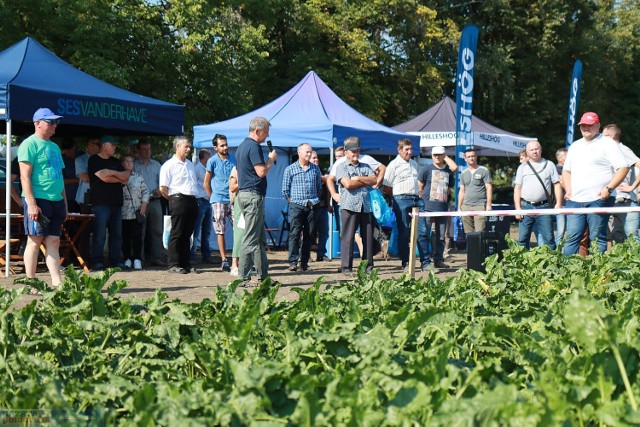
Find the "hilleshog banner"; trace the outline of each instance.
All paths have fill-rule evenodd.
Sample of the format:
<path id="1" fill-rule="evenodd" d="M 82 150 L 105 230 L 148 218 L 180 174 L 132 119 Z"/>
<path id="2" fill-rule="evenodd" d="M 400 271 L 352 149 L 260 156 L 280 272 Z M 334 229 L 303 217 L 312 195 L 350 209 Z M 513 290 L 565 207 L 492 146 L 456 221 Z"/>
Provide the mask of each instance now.
<path id="1" fill-rule="evenodd" d="M 465 26 L 462 32 L 459 48 L 458 63 L 456 82 L 456 163 L 459 167 L 456 177 L 456 189 L 455 194 L 457 198 L 459 184 L 459 174 L 461 169 L 465 166 L 464 155 L 464 151 L 469 147 L 473 145 L 472 115 L 474 80 L 474 75 L 476 52 L 479 30 L 477 26 L 470 24 Z"/>
<path id="2" fill-rule="evenodd" d="M 579 103 L 581 83 L 582 67 L 582 63 L 578 58 L 574 64 L 570 88 L 568 114 L 568 118 L 566 136 L 566 146 L 567 148 L 573 143 L 575 139 L 574 135 L 575 125 Z"/>

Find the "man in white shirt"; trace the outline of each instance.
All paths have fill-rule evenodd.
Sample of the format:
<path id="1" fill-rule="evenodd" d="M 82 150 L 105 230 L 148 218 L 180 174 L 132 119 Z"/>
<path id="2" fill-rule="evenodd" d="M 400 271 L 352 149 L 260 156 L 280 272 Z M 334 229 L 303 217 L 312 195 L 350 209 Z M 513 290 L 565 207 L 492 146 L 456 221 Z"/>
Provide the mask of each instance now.
<path id="1" fill-rule="evenodd" d="M 160 191 L 163 197 L 169 201 L 169 211 L 171 215 L 171 229 L 168 247 L 168 256 L 169 272 L 184 274 L 191 272 L 198 273 L 191 267 L 190 258 L 190 237 L 194 230 L 195 221 L 198 214 L 198 205 L 196 199 L 198 193 L 195 168 L 191 161 L 187 159 L 192 147 L 189 139 L 184 136 L 174 137 L 175 155 L 161 166 L 159 178 Z"/>
<path id="2" fill-rule="evenodd" d="M 408 139 L 400 139 L 398 143 L 398 156 L 388 164 L 384 176 L 383 185 L 391 190 L 393 196 L 392 207 L 395 214 L 398 231 L 398 253 L 403 270 L 407 268 L 409 256 L 409 239 L 411 219 L 410 213 L 414 207 L 418 207 L 420 211 L 424 211 L 424 203 L 419 193 L 418 176 L 418 163 L 412 159 L 412 142 Z M 418 218 L 418 238 L 417 243 L 423 271 L 430 268 L 429 237 L 426 218 Z"/>
<path id="3" fill-rule="evenodd" d="M 622 184 L 616 188 L 616 195 L 614 207 L 621 207 L 638 206 L 637 197 L 637 193 L 634 187 L 628 184 L 635 182 L 638 176 L 637 171 L 640 166 L 640 158 L 628 147 L 621 142 L 621 130 L 619 126 L 615 124 L 604 125 L 602 134 L 614 140 L 620 148 L 628 164 L 629 171 Z M 636 240 L 640 241 L 638 234 L 638 229 L 640 225 L 640 214 L 636 212 L 630 213 L 620 213 L 612 214 L 609 223 L 609 240 L 618 243 L 622 243 L 629 235 L 633 235 Z"/>
<path id="4" fill-rule="evenodd" d="M 565 196 L 567 208 L 601 207 L 612 207 L 614 203 L 615 189 L 624 179 L 629 169 L 623 154 L 616 142 L 611 139 L 600 134 L 600 121 L 598 115 L 593 112 L 588 112 L 582 115 L 579 125 L 583 138 L 576 141 L 570 146 L 562 173 L 562 178 L 566 192 Z M 588 224 L 590 241 L 596 241 L 600 252 L 606 251 L 607 245 L 607 227 L 609 214 L 573 214 L 567 216 L 567 239 L 564 246 L 564 255 L 570 255 L 578 253 L 580 241 Z"/>

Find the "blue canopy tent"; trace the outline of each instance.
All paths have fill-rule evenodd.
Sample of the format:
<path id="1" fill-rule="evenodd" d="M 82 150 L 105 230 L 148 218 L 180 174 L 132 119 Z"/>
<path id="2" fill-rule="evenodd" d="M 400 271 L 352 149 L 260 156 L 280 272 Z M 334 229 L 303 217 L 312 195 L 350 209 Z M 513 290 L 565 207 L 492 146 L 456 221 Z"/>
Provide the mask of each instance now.
<path id="1" fill-rule="evenodd" d="M 0 132 L 5 133 L 9 147 L 13 131 L 20 134 L 33 132 L 32 114 L 40 107 L 48 107 L 65 118 L 56 131 L 56 136 L 77 135 L 87 135 L 100 132 L 105 133 L 131 135 L 173 135 L 182 134 L 184 130 L 184 107 L 133 93 L 106 83 L 79 70 L 62 60 L 32 38 L 28 37 L 0 53 Z M 10 192 L 6 190 L 6 230 L 9 230 Z M 9 233 L 6 233 L 7 263 L 5 275 L 9 273 Z M 6 171 L 10 170 L 10 150 L 6 149 Z M 10 186 L 10 174 L 6 173 L 6 189 Z"/>
<path id="2" fill-rule="evenodd" d="M 137 135 L 177 135 L 183 133 L 184 117 L 184 107 L 133 93 L 106 83 L 79 70 L 62 60 L 32 38 L 28 37 L 0 53 L 0 122 L 16 121 L 25 123 L 14 123 L 15 127 L 22 125 L 25 132 L 33 131 L 32 118 L 34 111 L 40 107 L 48 107 L 58 114 L 63 115 L 64 119 L 56 134 L 60 136 L 69 135 L 86 135 L 97 130 L 114 134 Z"/>
<path id="3" fill-rule="evenodd" d="M 314 71 L 309 71 L 301 81 L 283 95 L 268 104 L 241 116 L 213 124 L 194 126 L 194 147 L 199 148 L 211 148 L 213 136 L 217 133 L 226 135 L 230 146 L 237 147 L 248 135 L 249 122 L 256 117 L 265 117 L 271 122 L 270 137 L 274 146 L 289 153 L 302 142 L 308 142 L 317 152 L 329 152 L 333 161 L 333 149 L 343 144 L 344 139 L 350 136 L 358 136 L 362 143 L 362 152 L 374 155 L 397 155 L 397 140 L 407 138 L 413 142 L 414 152 L 418 154 L 420 137 L 391 129 L 368 118 L 352 108 L 335 94 L 320 78 Z M 269 208 L 266 213 L 266 223 L 271 226 L 281 222 L 281 211 L 285 209 L 286 203 L 281 194 L 282 175 L 289 162 L 288 156 L 279 155 L 276 169 L 269 172 L 267 196 Z"/>
<path id="4" fill-rule="evenodd" d="M 410 138 L 414 143 L 414 149 L 417 154 L 419 147 L 419 137 L 397 131 L 373 121 L 352 108 L 335 94 L 319 77 L 314 71 L 309 71 L 301 81 L 284 94 L 270 103 L 244 115 L 220 122 L 211 124 L 194 126 L 194 147 L 199 148 L 212 147 L 212 138 L 218 132 L 227 136 L 230 146 L 238 146 L 248 134 L 248 126 L 251 119 L 259 116 L 267 118 L 271 123 L 270 136 L 275 146 L 289 148 L 296 147 L 302 142 L 308 142 L 315 149 L 331 149 L 341 145 L 344 139 L 350 136 L 358 136 L 362 142 L 363 151 L 373 155 L 377 154 L 392 155 L 397 153 L 397 141 L 402 138 Z"/>

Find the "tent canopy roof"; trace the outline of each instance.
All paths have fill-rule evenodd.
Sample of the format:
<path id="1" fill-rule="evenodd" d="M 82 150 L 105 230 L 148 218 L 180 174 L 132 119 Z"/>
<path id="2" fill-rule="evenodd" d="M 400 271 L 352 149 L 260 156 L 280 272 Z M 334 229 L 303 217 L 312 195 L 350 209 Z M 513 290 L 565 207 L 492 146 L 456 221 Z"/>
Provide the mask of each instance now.
<path id="1" fill-rule="evenodd" d="M 450 97 L 445 97 L 429 109 L 412 119 L 393 127 L 397 130 L 421 136 L 421 147 L 431 147 L 441 145 L 447 147 L 455 146 L 456 134 L 456 104 Z M 474 146 L 480 155 L 487 156 L 509 156 L 518 153 L 528 141 L 536 139 L 531 137 L 522 136 L 499 128 L 486 122 L 474 115 L 471 124 L 473 134 Z"/>
<path id="2" fill-rule="evenodd" d="M 418 149 L 419 138 L 387 127 L 368 118 L 352 108 L 335 94 L 319 77 L 314 71 L 309 71 L 299 83 L 277 99 L 249 113 L 221 122 L 204 125 L 194 126 L 194 146 L 198 148 L 211 147 L 213 138 L 216 133 L 225 134 L 231 147 L 239 145 L 248 134 L 249 121 L 256 117 L 265 117 L 271 122 L 270 137 L 276 147 L 296 147 L 303 142 L 309 143 L 316 149 L 324 149 L 341 146 L 345 138 L 353 135 L 361 138 L 363 151 L 373 154 L 397 154 L 397 140 L 408 137 L 414 144 L 414 149 Z"/>
<path id="3" fill-rule="evenodd" d="M 175 135 L 183 133 L 184 115 L 184 107 L 133 93 L 104 82 L 75 68 L 52 53 L 32 38 L 28 37 L 0 53 L 0 120 L 12 120 L 24 122 L 14 124 L 14 133 L 21 132 L 21 126 L 28 132 L 33 131 L 32 118 L 34 111 L 40 107 L 49 107 L 56 113 L 64 116 L 57 135 L 86 134 L 98 129 L 102 132 L 119 134 L 158 135 Z"/>

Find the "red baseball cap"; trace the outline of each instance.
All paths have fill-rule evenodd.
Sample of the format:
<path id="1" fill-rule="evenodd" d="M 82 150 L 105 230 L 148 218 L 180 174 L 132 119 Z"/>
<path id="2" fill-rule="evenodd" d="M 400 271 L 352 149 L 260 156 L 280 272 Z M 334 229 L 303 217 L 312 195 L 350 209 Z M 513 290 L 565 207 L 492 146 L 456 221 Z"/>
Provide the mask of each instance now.
<path id="1" fill-rule="evenodd" d="M 581 125 L 584 124 L 588 125 L 592 125 L 596 123 L 601 123 L 597 114 L 593 112 L 587 112 L 582 115 L 580 122 L 577 124 Z"/>

